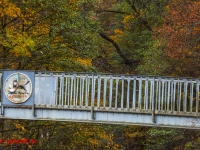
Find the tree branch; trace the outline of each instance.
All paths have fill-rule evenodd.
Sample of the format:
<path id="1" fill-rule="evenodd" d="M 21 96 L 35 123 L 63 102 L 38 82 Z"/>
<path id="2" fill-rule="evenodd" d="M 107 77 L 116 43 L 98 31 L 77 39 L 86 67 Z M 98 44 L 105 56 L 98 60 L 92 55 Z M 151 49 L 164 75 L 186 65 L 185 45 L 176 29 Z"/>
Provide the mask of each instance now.
<path id="1" fill-rule="evenodd" d="M 113 10 L 100 10 L 96 12 L 99 13 L 106 12 L 115 13 L 124 14 L 131 15 L 131 13 L 119 11 Z"/>
<path id="2" fill-rule="evenodd" d="M 148 23 L 146 19 L 145 21 L 145 19 L 141 17 L 140 13 L 136 8 L 134 4 L 130 4 L 132 3 L 128 0 L 126 0 L 128 4 L 129 4 L 136 14 L 135 16 L 139 19 L 139 22 L 140 20 L 142 24 L 150 31 L 152 31 L 152 29 L 150 25 Z"/>
<path id="3" fill-rule="evenodd" d="M 131 65 L 134 63 L 138 63 L 139 61 L 138 60 L 132 61 L 134 60 L 129 60 L 123 53 L 116 42 L 112 39 L 107 36 L 103 33 L 99 33 L 101 37 L 110 42 L 111 44 L 112 42 L 112 44 L 115 48 L 117 52 L 124 61 L 126 63 L 124 64 Z"/>

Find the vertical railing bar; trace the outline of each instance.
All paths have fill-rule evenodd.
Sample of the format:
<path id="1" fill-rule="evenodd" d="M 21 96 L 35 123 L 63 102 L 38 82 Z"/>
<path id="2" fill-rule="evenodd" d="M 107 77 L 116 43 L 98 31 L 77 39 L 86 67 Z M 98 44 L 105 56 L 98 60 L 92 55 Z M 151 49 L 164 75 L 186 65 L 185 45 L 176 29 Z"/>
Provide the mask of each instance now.
<path id="1" fill-rule="evenodd" d="M 199 80 L 197 80 L 196 83 L 196 113 L 198 113 L 199 105 Z"/>
<path id="2" fill-rule="evenodd" d="M 145 78 L 145 89 L 144 102 L 144 109 L 147 110 L 148 110 L 148 82 L 149 78 L 147 78 L 149 77 Z"/>
<path id="3" fill-rule="evenodd" d="M 159 80 L 157 80 L 156 83 L 156 93 L 154 94 L 156 94 L 155 98 L 157 106 L 156 104 L 155 106 L 155 110 L 158 110 L 159 107 L 158 96 L 159 82 Z"/>
<path id="4" fill-rule="evenodd" d="M 55 95 L 55 99 L 56 103 L 54 104 L 58 105 L 58 101 L 57 97 L 58 91 L 58 75 L 57 73 L 56 78 L 55 83 L 56 81 L 55 86 L 56 84 L 55 88 L 56 86 L 55 92 L 56 90 Z"/>
<path id="5" fill-rule="evenodd" d="M 100 107 L 100 102 L 101 88 L 101 77 L 102 76 L 98 75 L 98 100 L 97 107 Z"/>
<path id="6" fill-rule="evenodd" d="M 62 84 L 61 88 L 62 88 L 61 95 L 61 99 L 62 103 L 61 101 L 63 107 L 64 95 L 64 73 L 62 73 Z"/>
<path id="7" fill-rule="evenodd" d="M 149 103 L 150 101 L 149 105 L 150 103 L 149 108 L 149 110 L 153 110 L 153 106 L 152 108 L 153 102 L 152 97 L 153 93 L 152 84 L 153 81 L 151 79 L 150 84 L 150 98 Z"/>
<path id="8" fill-rule="evenodd" d="M 76 74 L 74 74 L 73 77 L 74 84 L 73 87 L 74 91 L 73 89 L 73 106 L 77 105 L 76 104 Z"/>
<path id="9" fill-rule="evenodd" d="M 174 88 L 173 101 L 173 111 L 175 111 L 175 106 L 176 94 L 176 86 L 177 82 L 176 81 L 172 84 L 174 84 Z"/>
<path id="10" fill-rule="evenodd" d="M 182 82 L 180 82 L 180 86 L 179 95 L 179 106 L 178 104 L 179 108 L 179 113 L 181 110 L 181 99 L 182 87 Z"/>
<path id="11" fill-rule="evenodd" d="M 95 91 L 95 83 L 94 74 L 92 74 L 92 85 L 91 89 L 92 87 L 91 94 L 92 92 L 91 99 L 91 107 L 93 108 L 94 107 L 94 103 Z"/>
<path id="12" fill-rule="evenodd" d="M 73 97 L 72 99 L 73 91 L 73 87 L 74 79 L 75 78 L 71 77 L 71 84 L 70 97 L 70 106 L 73 106 Z"/>
<path id="13" fill-rule="evenodd" d="M 83 101 L 84 96 L 85 84 L 85 78 L 82 78 L 82 91 L 81 95 L 82 93 L 81 100 L 81 106 L 84 106 L 84 99 Z"/>
<path id="14" fill-rule="evenodd" d="M 40 90 L 41 86 L 41 72 L 38 73 L 39 77 L 39 91 L 41 91 L 43 90 Z M 41 92 L 39 92 L 39 104 L 42 104 L 41 99 Z"/>
<path id="15" fill-rule="evenodd" d="M 186 112 L 187 110 L 187 84 L 188 84 L 185 78 L 184 81 L 184 103 L 183 107 L 184 105 L 183 111 Z"/>
<path id="16" fill-rule="evenodd" d="M 85 86 L 85 106 L 87 107 L 88 106 L 87 101 L 88 103 L 88 75 L 86 75 Z"/>
<path id="17" fill-rule="evenodd" d="M 113 83 L 113 79 L 111 75 L 110 77 L 110 85 L 109 89 L 110 87 L 109 100 L 109 108 L 111 108 L 112 104 L 112 95 Z"/>
<path id="18" fill-rule="evenodd" d="M 81 101 L 82 95 L 82 77 L 80 75 L 79 81 L 80 85 L 79 83 L 79 106 L 82 106 L 82 99 Z"/>
<path id="19" fill-rule="evenodd" d="M 91 106 L 93 110 L 94 106 L 94 94 L 95 88 L 94 90 L 95 86 L 94 84 L 95 84 L 94 78 L 94 74 L 92 74 L 92 85 L 91 89 L 92 87 L 91 92 Z M 90 87 L 90 86 L 89 85 L 89 87 Z"/>
<path id="20" fill-rule="evenodd" d="M 168 81 L 168 88 L 167 93 L 168 91 L 167 96 L 167 111 L 169 111 L 170 99 L 170 87 L 171 81 Z"/>
<path id="21" fill-rule="evenodd" d="M 96 81 L 97 79 L 94 75 L 94 91 L 93 100 L 94 98 L 93 104 L 94 102 L 94 107 L 95 105 L 96 102 L 96 107 L 97 106 L 97 102 L 96 101 L 95 103 L 96 99 L 95 101 L 96 94 L 95 96 L 96 92 L 95 93 L 97 87 L 98 88 L 97 86 L 96 88 Z"/>
<path id="22" fill-rule="evenodd" d="M 68 83 L 67 76 L 65 76 L 65 82 L 66 80 L 65 85 L 65 96 L 64 94 L 65 99 L 64 102 L 65 100 L 64 105 L 67 105 L 67 94 L 68 96 L 67 92 L 68 88 L 67 89 L 68 84 L 67 86 Z"/>
<path id="23" fill-rule="evenodd" d="M 140 111 L 141 110 L 141 106 L 142 92 L 142 78 L 140 78 L 139 81 L 139 92 L 138 101 L 139 105 L 138 103 L 139 106 Z"/>
<path id="24" fill-rule="evenodd" d="M 117 76 L 116 78 L 116 91 L 115 95 L 116 93 L 115 98 L 115 107 L 117 110 L 117 106 L 118 96 L 118 82 L 119 80 Z"/>
<path id="25" fill-rule="evenodd" d="M 70 89 L 71 77 L 69 77 L 71 76 L 67 77 L 68 83 L 68 93 L 67 91 L 68 95 L 68 105 L 67 103 L 68 107 L 70 104 L 70 100 L 71 94 L 70 96 L 71 90 Z"/>
<path id="26" fill-rule="evenodd" d="M 154 96 L 154 87 L 155 83 L 154 85 L 155 81 L 155 78 L 153 78 L 153 80 L 151 82 L 151 91 L 150 98 L 151 96 L 150 101 L 152 102 L 150 102 L 152 106 L 152 111 L 156 110 L 155 109 L 155 105 Z"/>
<path id="27" fill-rule="evenodd" d="M 192 112 L 193 102 L 193 82 L 191 80 L 190 85 L 190 112 Z"/>
<path id="28" fill-rule="evenodd" d="M 104 78 L 104 87 L 103 100 L 103 106 L 105 109 L 106 105 L 106 96 L 107 82 L 107 78 Z"/>
<path id="29" fill-rule="evenodd" d="M 126 106 L 129 110 L 129 105 L 130 101 L 129 103 L 130 95 L 130 77 L 128 77 L 128 81 L 127 79 L 128 83 L 127 87 L 128 85 L 127 90 L 127 106 Z"/>
<path id="30" fill-rule="evenodd" d="M 177 87 L 177 112 L 181 111 L 179 109 L 180 94 L 179 96 L 180 90 L 180 81 L 178 79 L 177 84 L 178 82 Z"/>
<path id="31" fill-rule="evenodd" d="M 168 87 L 167 89 L 168 85 L 168 82 L 166 80 L 165 85 L 165 91 L 164 89 L 165 95 L 165 100 L 164 104 L 165 108 L 165 112 L 167 109 L 167 95 L 168 91 L 167 93 Z"/>
<path id="32" fill-rule="evenodd" d="M 137 77 L 132 78 L 134 79 L 133 86 L 133 97 L 132 108 L 135 109 L 136 107 L 135 103 L 136 105 L 136 79 Z"/>
<path id="33" fill-rule="evenodd" d="M 158 90 L 159 84 L 159 80 L 157 80 L 156 83 L 156 91 L 155 95 L 156 93 L 155 100 L 155 110 L 158 110 L 158 93 L 159 95 Z"/>
<path id="34" fill-rule="evenodd" d="M 161 110 L 165 109 L 163 107 L 164 103 L 163 105 L 164 97 L 164 93 L 165 85 L 163 80 L 162 83 L 162 93 L 161 106 Z"/>
<path id="35" fill-rule="evenodd" d="M 171 107 L 171 112 L 173 112 L 173 102 L 174 92 L 173 94 L 174 88 L 173 90 L 174 86 L 174 79 L 172 78 L 170 79 L 171 83 L 171 88 L 170 92 L 171 90 L 170 95 L 171 99 L 170 97 Z"/>
<path id="36" fill-rule="evenodd" d="M 62 78 L 63 77 L 58 77 L 59 81 L 59 94 L 58 101 L 58 105 L 61 105 L 61 94 L 62 90 L 61 92 L 62 86 L 61 84 L 62 80 L 61 82 Z"/>
<path id="37" fill-rule="evenodd" d="M 91 89 L 92 87 L 91 83 L 92 81 L 92 76 L 87 76 L 89 77 L 88 80 L 88 102 L 87 101 L 88 105 L 87 105 L 88 107 L 91 99 L 91 97 L 89 97 L 89 96 L 92 92 L 92 89 L 90 91 L 90 86 L 91 84 Z M 90 106 L 92 104 L 91 102 Z M 90 98 L 90 99 L 89 100 L 89 98 Z"/>
<path id="38" fill-rule="evenodd" d="M 51 95 L 50 101 L 50 105 L 54 104 L 53 103 L 54 97 L 54 92 L 52 92 L 50 95 Z M 51 81 L 51 85 L 53 85 L 54 85 L 53 82 L 54 81 L 53 78 L 53 73 L 50 73 Z M 52 86 L 51 89 L 52 91 L 54 91 L 54 87 Z"/>
<path id="39" fill-rule="evenodd" d="M 154 102 L 154 98 L 153 100 L 154 96 L 154 88 L 153 90 L 154 86 L 154 79 L 150 81 L 150 96 L 149 100 L 150 98 L 149 107 L 150 105 L 149 109 L 152 110 L 154 110 L 153 106 L 155 103 Z"/>
<path id="40" fill-rule="evenodd" d="M 76 106 L 78 106 L 78 101 L 79 87 L 79 77 L 77 77 L 76 80 L 76 87 L 77 85 L 76 90 L 76 97 L 75 95 Z M 79 99 L 79 101 L 80 101 L 80 100 Z M 80 105 L 80 102 L 79 103 Z"/>
<path id="41" fill-rule="evenodd" d="M 123 107 L 124 97 L 124 76 L 122 76 L 122 87 L 121 100 L 121 109 L 123 109 L 124 105 Z"/>
<path id="42" fill-rule="evenodd" d="M 161 78 L 158 79 L 158 85 L 159 83 L 158 87 L 159 86 L 157 91 L 158 93 L 158 110 L 160 110 L 161 100 Z"/>

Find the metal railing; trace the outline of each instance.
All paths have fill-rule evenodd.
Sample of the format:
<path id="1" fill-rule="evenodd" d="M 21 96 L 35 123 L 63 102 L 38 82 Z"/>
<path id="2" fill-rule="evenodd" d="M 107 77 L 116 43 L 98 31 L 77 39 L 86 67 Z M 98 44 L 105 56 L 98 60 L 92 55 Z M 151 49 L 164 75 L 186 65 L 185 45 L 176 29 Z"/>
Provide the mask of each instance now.
<path id="1" fill-rule="evenodd" d="M 187 79 L 182 78 L 160 77 L 131 76 L 121 75 L 92 74 L 76 73 L 47 73 L 37 72 L 35 78 L 35 104 L 39 105 L 43 105 L 66 106 L 78 108 L 86 108 L 93 107 L 96 109 L 103 109 L 121 111 L 125 112 L 126 111 L 154 111 L 162 112 L 191 113 L 199 113 L 199 79 L 195 79 L 191 78 Z"/>

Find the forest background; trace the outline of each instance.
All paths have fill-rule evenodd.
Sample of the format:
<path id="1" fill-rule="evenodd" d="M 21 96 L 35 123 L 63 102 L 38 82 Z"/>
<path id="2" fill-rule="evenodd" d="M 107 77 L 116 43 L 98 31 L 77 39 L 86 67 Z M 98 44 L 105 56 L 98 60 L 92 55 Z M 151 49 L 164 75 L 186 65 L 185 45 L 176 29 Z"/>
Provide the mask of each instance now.
<path id="1" fill-rule="evenodd" d="M 0 0 L 0 69 L 38 70 L 80 72 L 114 73 L 175 76 L 196 77 L 200 76 L 200 0 L 69 0 L 65 1 L 61 0 Z M 0 144 L 0 149 L 91 149 L 122 149 L 126 150 L 139 149 L 173 149 L 177 150 L 186 149 L 200 149 L 200 134 L 199 130 L 159 128 L 148 127 L 113 125 L 61 122 L 17 120 L 0 120 L 0 138 L 11 139 L 21 139 L 25 138 L 38 140 L 36 144 Z"/>

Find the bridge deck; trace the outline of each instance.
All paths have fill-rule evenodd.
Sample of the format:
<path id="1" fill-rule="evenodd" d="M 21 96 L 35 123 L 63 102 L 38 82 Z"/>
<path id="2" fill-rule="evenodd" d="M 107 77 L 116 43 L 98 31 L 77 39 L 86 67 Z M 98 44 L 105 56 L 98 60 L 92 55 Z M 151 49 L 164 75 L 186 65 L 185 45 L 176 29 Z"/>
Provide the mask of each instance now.
<path id="1" fill-rule="evenodd" d="M 5 108 L 5 114 L 1 116 L 1 118 L 47 120 L 51 119 L 58 120 L 69 120 L 67 121 L 110 123 L 147 125 L 156 126 L 166 126 L 194 128 L 198 128 L 200 125 L 198 124 L 199 110 L 199 79 L 189 78 L 157 77 L 152 77 L 129 75 L 118 75 L 96 74 L 74 73 L 39 72 L 35 74 L 35 96 L 34 100 L 36 116 L 32 115 L 33 113 L 30 108 L 23 108 L 13 107 Z M 14 114 L 10 112 L 15 112 Z"/>

